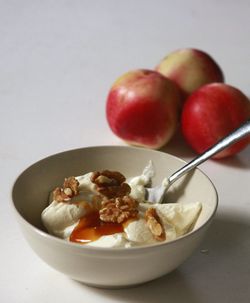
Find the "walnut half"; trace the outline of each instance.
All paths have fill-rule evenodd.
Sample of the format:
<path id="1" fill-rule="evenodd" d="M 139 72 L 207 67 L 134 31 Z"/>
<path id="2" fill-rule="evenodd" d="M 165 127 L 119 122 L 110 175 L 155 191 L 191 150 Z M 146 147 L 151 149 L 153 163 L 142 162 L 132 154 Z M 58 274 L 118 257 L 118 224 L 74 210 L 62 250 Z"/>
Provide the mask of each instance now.
<path id="1" fill-rule="evenodd" d="M 121 173 L 114 171 L 105 170 L 101 172 L 95 172 L 92 174 L 91 181 L 95 184 L 97 185 L 97 191 L 102 195 L 108 198 L 109 199 L 117 197 L 121 197 L 126 196 L 130 193 L 131 189 L 129 185 L 125 182 L 125 178 Z"/>
<path id="2" fill-rule="evenodd" d="M 138 202 L 134 199 L 128 196 L 124 196 L 122 197 L 118 197 L 107 200 L 103 200 L 102 202 L 102 206 L 99 212 L 100 216 L 100 219 L 105 222 L 120 223 L 124 222 L 125 221 L 130 218 L 135 218 L 138 214 Z"/>
<path id="3" fill-rule="evenodd" d="M 53 199 L 58 202 L 65 202 L 69 201 L 72 197 L 77 195 L 79 192 L 79 183 L 75 177 L 72 176 L 68 178 L 65 178 L 62 188 L 58 187 L 53 191 Z"/>
<path id="4" fill-rule="evenodd" d="M 147 210 L 145 213 L 145 219 L 148 227 L 151 232 L 156 240 L 160 241 L 164 241 L 166 238 L 163 224 L 161 222 L 160 218 L 157 213 L 155 208 L 152 208 L 152 207 L 148 209 Z"/>

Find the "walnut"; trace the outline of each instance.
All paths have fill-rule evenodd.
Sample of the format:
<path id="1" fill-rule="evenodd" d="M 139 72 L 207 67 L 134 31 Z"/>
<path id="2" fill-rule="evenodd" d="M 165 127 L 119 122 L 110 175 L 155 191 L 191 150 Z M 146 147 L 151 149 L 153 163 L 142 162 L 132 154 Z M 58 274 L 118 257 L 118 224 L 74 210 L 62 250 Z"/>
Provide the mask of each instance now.
<path id="1" fill-rule="evenodd" d="M 124 196 L 122 197 L 118 197 L 107 200 L 103 200 L 102 202 L 102 206 L 99 212 L 100 216 L 100 219 L 105 222 L 120 223 L 121 223 L 130 218 L 134 218 L 137 217 L 138 211 L 137 206 L 138 208 L 138 202 L 134 199 L 128 196 Z"/>
<path id="2" fill-rule="evenodd" d="M 160 218 L 157 213 L 155 208 L 149 208 L 145 213 L 145 219 L 148 227 L 156 240 L 161 241 L 165 240 L 165 238 L 166 238 L 163 224 L 161 222 Z"/>
<path id="3" fill-rule="evenodd" d="M 72 197 L 77 195 L 79 192 L 79 183 L 76 179 L 75 177 L 69 177 L 64 180 L 63 186 L 62 188 L 58 187 L 53 191 L 53 199 L 57 201 L 58 202 L 65 202 L 69 201 Z"/>
<path id="4" fill-rule="evenodd" d="M 78 194 L 79 192 L 79 183 L 75 177 L 72 176 L 68 178 L 65 178 L 63 185 L 64 192 L 66 193 L 67 191 L 69 194 L 69 196 L 74 196 Z"/>
<path id="5" fill-rule="evenodd" d="M 105 170 L 101 172 L 95 172 L 92 174 L 91 181 L 95 184 L 97 185 L 97 191 L 101 194 L 109 199 L 116 197 L 121 197 L 125 196 L 129 194 L 131 190 L 130 186 L 126 183 L 124 182 L 126 179 L 121 173 L 114 171 Z"/>
<path id="6" fill-rule="evenodd" d="M 70 200 L 70 197 L 66 194 L 62 188 L 58 187 L 53 191 L 53 200 L 57 201 L 58 202 L 65 202 Z"/>
<path id="7" fill-rule="evenodd" d="M 120 185 L 126 180 L 124 176 L 119 172 L 113 171 L 105 170 L 101 172 L 94 172 L 91 178 L 92 182 L 93 182 L 99 186 L 112 185 Z"/>

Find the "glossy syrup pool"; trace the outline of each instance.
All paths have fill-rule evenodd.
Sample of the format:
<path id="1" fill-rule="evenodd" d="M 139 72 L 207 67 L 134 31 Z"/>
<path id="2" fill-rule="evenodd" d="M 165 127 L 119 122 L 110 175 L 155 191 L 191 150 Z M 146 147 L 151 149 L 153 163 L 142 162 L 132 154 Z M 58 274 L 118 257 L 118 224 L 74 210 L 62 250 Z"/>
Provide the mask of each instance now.
<path id="1" fill-rule="evenodd" d="M 84 244 L 97 240 L 101 237 L 107 235 L 111 235 L 116 233 L 120 233 L 124 231 L 124 223 L 109 223 L 101 221 L 99 217 L 99 212 L 97 211 L 93 211 L 79 220 L 79 222 L 72 232 L 70 236 L 70 241 L 79 243 Z"/>

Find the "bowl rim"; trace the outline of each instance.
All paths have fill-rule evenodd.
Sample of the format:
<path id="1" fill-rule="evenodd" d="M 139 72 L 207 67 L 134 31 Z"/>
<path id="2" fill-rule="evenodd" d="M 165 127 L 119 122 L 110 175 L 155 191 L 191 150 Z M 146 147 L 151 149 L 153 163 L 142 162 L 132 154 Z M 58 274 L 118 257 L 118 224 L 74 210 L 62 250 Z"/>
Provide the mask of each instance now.
<path id="1" fill-rule="evenodd" d="M 140 251 L 145 252 L 161 248 L 166 247 L 187 238 L 191 237 L 210 224 L 216 213 L 218 206 L 218 194 L 217 190 L 215 186 L 209 177 L 202 170 L 197 167 L 195 169 L 205 176 L 210 185 L 213 190 L 215 201 L 215 205 L 213 210 L 211 214 L 207 220 L 203 224 L 197 228 L 175 239 L 170 241 L 153 244 L 148 244 L 140 246 L 121 248 L 123 247 L 113 247 L 111 248 L 107 247 L 89 246 L 81 244 L 68 241 L 55 236 L 48 233 L 40 229 L 32 224 L 23 217 L 20 213 L 16 207 L 14 200 L 14 192 L 15 186 L 20 177 L 32 167 L 38 164 L 38 163 L 63 154 L 82 150 L 91 149 L 111 148 L 122 149 L 131 149 L 144 151 L 148 152 L 159 153 L 163 155 L 167 155 L 181 162 L 185 165 L 188 162 L 174 155 L 159 150 L 155 150 L 142 147 L 129 146 L 117 145 L 97 145 L 95 146 L 89 146 L 78 148 L 66 150 L 47 156 L 38 160 L 27 167 L 18 174 L 14 181 L 10 191 L 11 201 L 11 206 L 17 218 L 22 221 L 23 224 L 31 230 L 36 233 L 40 236 L 61 245 L 66 245 L 69 249 L 70 247 L 88 253 L 86 252 L 94 253 L 92 252 L 111 253 L 119 254 L 122 252 L 131 253 Z"/>

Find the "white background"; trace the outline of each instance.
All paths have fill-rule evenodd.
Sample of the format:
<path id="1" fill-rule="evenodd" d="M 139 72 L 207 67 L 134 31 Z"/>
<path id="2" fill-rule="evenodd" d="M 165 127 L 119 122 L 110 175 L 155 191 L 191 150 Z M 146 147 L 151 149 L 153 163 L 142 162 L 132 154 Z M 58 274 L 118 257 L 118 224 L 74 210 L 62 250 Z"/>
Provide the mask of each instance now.
<path id="1" fill-rule="evenodd" d="M 0 207 L 0 302 L 74 302 L 162 302 L 211 303 L 249 302 L 250 292 L 250 147 L 236 157 L 218 162 L 210 160 L 202 165 L 201 169 L 207 173 L 217 187 L 220 199 L 218 213 L 202 245 L 191 258 L 173 273 L 143 286 L 121 290 L 106 290 L 91 288 L 71 280 L 48 266 L 35 255 L 22 236 L 12 211 L 10 194 L 13 183 L 18 174 L 29 165 L 45 156 L 65 150 L 94 145 L 124 144 L 112 134 L 105 119 L 105 101 L 109 88 L 117 77 L 129 70 L 139 68 L 152 68 L 170 51 L 184 47 L 196 47 L 204 50 L 213 56 L 223 69 L 227 83 L 236 86 L 249 96 L 250 90 L 250 1 L 206 1 L 157 1 L 109 1 L 28 1 L 0 0 Z M 164 150 L 188 160 L 195 156 L 177 135 Z"/>

